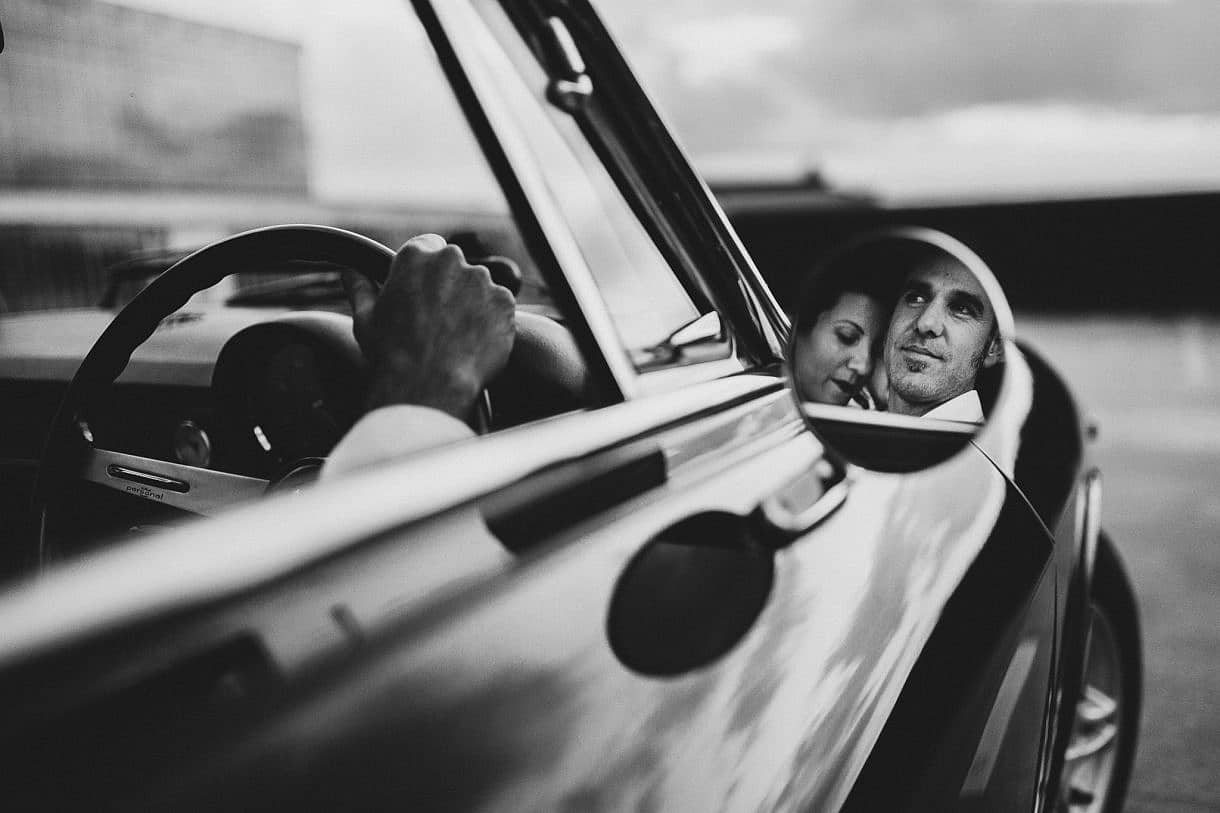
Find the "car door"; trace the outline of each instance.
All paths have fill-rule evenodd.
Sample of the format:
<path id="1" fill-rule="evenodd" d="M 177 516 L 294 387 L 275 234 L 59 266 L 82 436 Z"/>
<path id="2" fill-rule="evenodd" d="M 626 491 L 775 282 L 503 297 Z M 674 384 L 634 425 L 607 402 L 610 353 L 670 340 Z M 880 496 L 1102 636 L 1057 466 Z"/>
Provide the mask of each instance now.
<path id="1" fill-rule="evenodd" d="M 421 809 L 837 809 L 885 790 L 899 806 L 933 798 L 977 806 L 1034 781 L 1009 772 L 1037 758 L 1052 641 L 1050 539 L 996 465 L 973 445 L 935 468 L 903 475 L 877 474 L 837 462 L 803 424 L 777 361 L 786 323 L 710 199 L 660 125 L 584 4 L 515 6 L 511 14 L 448 0 L 416 5 L 537 254 L 550 257 L 584 319 L 576 328 L 622 402 L 466 441 L 316 488 L 307 501 L 281 497 L 10 593 L 0 605 L 8 633 L 0 651 L 10 687 L 32 691 L 22 660 L 169 612 L 174 621 L 138 628 L 110 653 L 190 636 L 200 657 L 216 655 L 215 680 L 255 699 L 239 713 L 189 721 L 159 719 L 158 693 L 141 688 L 174 672 L 175 662 L 113 680 L 140 710 L 141 737 L 114 740 L 112 758 L 126 769 L 102 773 L 85 757 L 62 760 L 50 774 L 38 757 L 67 748 L 76 718 L 34 742 L 22 762 L 50 786 L 108 794 L 137 806 L 350 807 L 410 806 Z M 540 88 L 600 157 L 605 173 L 673 275 L 633 277 L 641 309 L 662 289 L 687 291 L 697 324 L 719 324 L 689 344 L 676 330 L 650 346 L 633 345 L 625 317 L 636 303 L 589 267 L 597 254 L 582 232 L 570 165 L 561 176 L 518 106 L 505 105 L 506 23 L 574 69 L 582 53 L 592 97 L 577 72 Z M 979 445 L 1000 451 L 1016 444 L 1024 391 L 1008 388 Z M 133 584 L 124 574 L 168 571 L 179 576 Z M 922 704 L 946 713 L 920 717 Z M 165 691 L 166 709 L 182 699 Z"/>
<path id="2" fill-rule="evenodd" d="M 479 441 L 379 477 L 377 497 L 412 483 L 447 480 L 477 465 L 479 491 L 494 480 L 505 484 L 482 500 L 490 534 L 467 510 L 436 512 L 392 534 L 376 551 L 345 563 L 342 580 L 316 571 L 292 615 L 315 620 L 309 637 L 293 632 L 272 615 L 256 630 L 281 671 L 290 671 L 304 640 L 354 638 L 359 652 L 338 669 L 288 687 L 275 714 L 207 744 L 189 772 L 147 798 L 160 804 L 192 800 L 203 806 L 235 798 L 269 807 L 286 804 L 376 806 L 405 802 L 422 809 L 837 809 L 877 742 L 944 608 L 1003 512 L 1006 484 L 982 456 L 969 451 L 935 472 L 901 477 L 856 474 L 831 499 L 843 503 L 805 535 L 768 542 L 756 509 L 817 467 L 820 447 L 794 420 L 789 395 L 768 376 L 747 375 Z M 581 505 L 569 526 L 530 540 L 530 511 L 571 501 Z M 279 529 L 297 536 L 321 521 L 311 506 Z M 550 457 L 576 431 L 584 452 L 553 462 Z M 624 499 L 605 499 L 605 482 L 632 481 Z M 316 584 L 362 584 L 357 597 Z M 520 552 L 508 555 L 498 536 L 513 535 Z M 521 466 L 543 465 L 522 479 Z M 371 509 L 372 496 L 352 506 Z M 807 493 L 787 497 L 799 506 Z"/>

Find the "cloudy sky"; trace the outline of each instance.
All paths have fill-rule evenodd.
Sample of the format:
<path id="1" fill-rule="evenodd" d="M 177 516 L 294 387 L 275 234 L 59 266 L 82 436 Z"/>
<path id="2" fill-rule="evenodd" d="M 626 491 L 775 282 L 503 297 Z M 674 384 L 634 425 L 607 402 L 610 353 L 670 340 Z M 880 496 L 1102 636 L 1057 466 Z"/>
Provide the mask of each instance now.
<path id="1" fill-rule="evenodd" d="M 619 0 L 603 10 L 659 103 L 707 173 L 727 175 L 786 174 L 812 167 L 842 186 L 866 188 L 895 200 L 947 197 L 998 198 L 1220 187 L 1220 4 L 1207 0 L 780 0 L 747 4 L 725 0 Z"/>
<path id="2" fill-rule="evenodd" d="M 612 0 L 599 6 L 664 113 L 705 174 L 714 178 L 791 177 L 813 168 L 840 187 L 867 190 L 890 200 L 987 199 L 1220 188 L 1220 4 L 1212 0 L 754 0 Z M 241 27 L 306 42 L 307 108 L 352 109 L 354 114 L 314 125 L 320 187 L 340 193 L 353 178 L 366 187 L 382 174 L 375 162 L 355 159 L 383 153 L 413 129 L 403 108 L 386 104 L 383 122 L 354 115 L 373 87 L 389 101 L 411 95 L 433 105 L 402 72 L 404 54 L 424 55 L 410 30 L 386 23 L 403 15 L 399 0 L 333 5 L 309 0 L 265 0 L 266 13 L 253 16 L 246 0 L 121 0 L 128 4 Z M 427 157 L 421 167 L 454 166 L 452 145 L 433 138 L 410 152 Z"/>

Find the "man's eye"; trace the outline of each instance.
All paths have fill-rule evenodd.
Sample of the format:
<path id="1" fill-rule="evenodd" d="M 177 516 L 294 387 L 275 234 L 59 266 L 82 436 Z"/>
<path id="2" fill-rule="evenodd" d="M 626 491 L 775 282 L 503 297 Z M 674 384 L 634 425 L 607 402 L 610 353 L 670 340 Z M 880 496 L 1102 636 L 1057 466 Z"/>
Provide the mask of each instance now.
<path id="1" fill-rule="evenodd" d="M 909 305 L 914 305 L 921 304 L 925 301 L 925 297 L 920 293 L 916 291 L 909 291 L 904 294 L 904 302 Z"/>

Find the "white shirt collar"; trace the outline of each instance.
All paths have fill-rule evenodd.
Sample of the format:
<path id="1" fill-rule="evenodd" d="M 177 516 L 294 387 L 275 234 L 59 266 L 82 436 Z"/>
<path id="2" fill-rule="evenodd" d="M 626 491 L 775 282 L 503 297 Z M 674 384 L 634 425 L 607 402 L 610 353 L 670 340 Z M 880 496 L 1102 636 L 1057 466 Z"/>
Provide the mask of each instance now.
<path id="1" fill-rule="evenodd" d="M 983 423 L 984 416 L 980 399 L 976 390 L 972 389 L 938 405 L 926 413 L 922 417 Z"/>

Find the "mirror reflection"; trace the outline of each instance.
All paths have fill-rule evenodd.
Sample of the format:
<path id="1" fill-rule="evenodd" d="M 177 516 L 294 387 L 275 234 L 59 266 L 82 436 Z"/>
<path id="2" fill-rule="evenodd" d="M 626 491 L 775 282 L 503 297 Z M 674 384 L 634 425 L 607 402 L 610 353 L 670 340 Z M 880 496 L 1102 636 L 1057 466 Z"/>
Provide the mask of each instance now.
<path id="1" fill-rule="evenodd" d="M 984 419 L 984 401 L 979 388 L 994 389 L 984 378 L 1003 359 L 1001 321 L 987 289 L 997 290 L 980 260 L 953 239 L 931 230 L 911 229 L 880 233 L 852 242 L 830 256 L 811 274 L 795 314 L 790 356 L 793 383 L 801 401 L 980 424 Z"/>
<path id="2" fill-rule="evenodd" d="M 875 408 L 876 400 L 871 382 L 882 351 L 884 338 L 892 311 L 892 296 L 881 277 L 870 270 L 835 266 L 817 280 L 819 284 L 803 298 L 795 319 L 792 358 L 795 385 L 801 400 L 838 405 L 854 404 L 866 408 Z"/>

